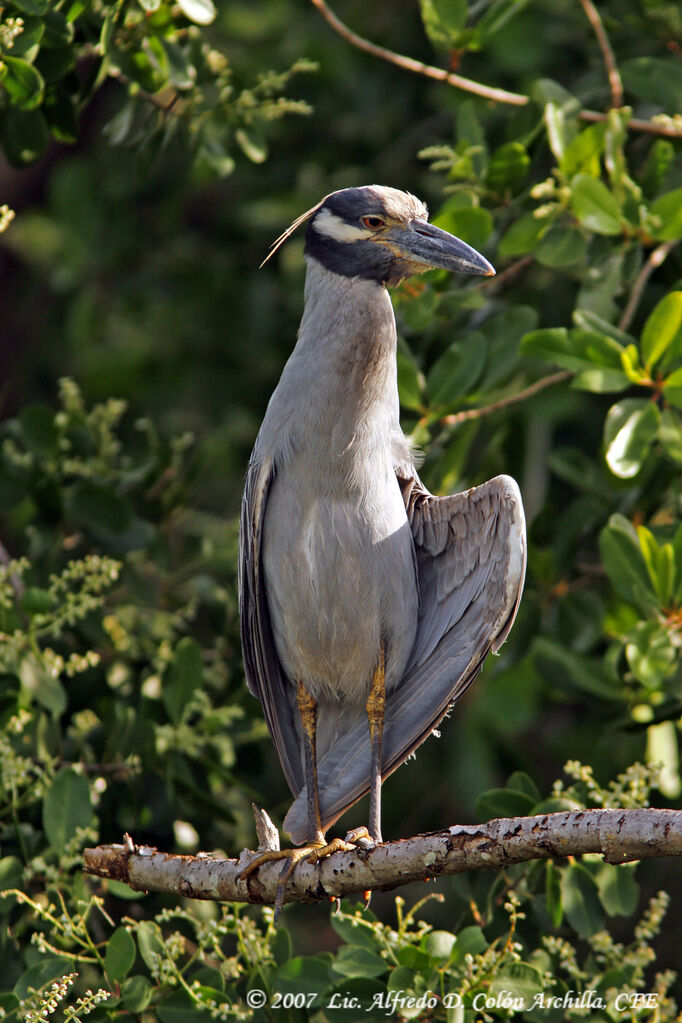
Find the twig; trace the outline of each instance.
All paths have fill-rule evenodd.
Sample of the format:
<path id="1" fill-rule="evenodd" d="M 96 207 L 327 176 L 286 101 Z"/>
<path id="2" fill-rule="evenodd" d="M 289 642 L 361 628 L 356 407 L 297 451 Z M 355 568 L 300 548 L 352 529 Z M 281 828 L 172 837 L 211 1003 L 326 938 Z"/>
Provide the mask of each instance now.
<path id="1" fill-rule="evenodd" d="M 628 119 L 627 126 L 632 131 L 650 134 L 660 137 L 666 137 L 676 139 L 682 138 L 682 119 L 679 114 L 674 117 L 675 124 L 652 121 L 645 121 L 635 118 Z M 581 120 L 594 123 L 605 121 L 609 115 L 585 109 L 578 114 Z M 674 118 L 670 117 L 665 119 L 672 122 Z"/>
<path id="2" fill-rule="evenodd" d="M 602 54 L 611 91 L 612 107 L 618 109 L 623 106 L 623 87 L 621 77 L 617 67 L 614 53 L 607 35 L 600 15 L 592 0 L 581 0 L 581 4 L 597 38 Z"/>
<path id="3" fill-rule="evenodd" d="M 286 886 L 285 901 L 312 902 L 374 890 L 389 890 L 414 881 L 479 869 L 503 869 L 520 862 L 600 852 L 609 864 L 665 856 L 682 856 L 682 810 L 646 809 L 567 811 L 537 816 L 495 820 L 479 826 L 465 826 L 378 845 L 371 849 L 336 853 L 314 864 L 300 862 Z M 148 847 L 136 848 L 129 840 L 126 845 L 109 845 L 85 850 L 86 873 L 122 881 L 135 890 L 165 892 L 179 897 L 273 904 L 281 869 L 281 862 L 266 863 L 244 882 L 236 878 L 255 854 L 245 849 L 238 860 L 214 858 L 205 854 L 186 856 L 165 854 Z"/>
<path id="4" fill-rule="evenodd" d="M 440 421 L 443 426 L 455 426 L 467 421 L 479 419 L 526 400 L 545 389 L 571 378 L 575 373 L 570 370 L 561 370 L 551 375 L 544 377 L 522 390 L 483 407 L 468 409 L 444 416 Z"/>
<path id="5" fill-rule="evenodd" d="M 663 242 L 651 251 L 638 276 L 632 288 L 631 293 L 618 325 L 620 329 L 624 331 L 628 329 L 633 319 L 644 289 L 653 271 L 661 265 L 678 242 L 679 238 Z"/>
<path id="6" fill-rule="evenodd" d="M 530 101 L 529 96 L 491 87 L 445 70 L 402 55 L 373 43 L 354 32 L 340 20 L 327 4 L 325 0 L 310 0 L 334 31 L 356 48 L 405 70 L 442 82 L 489 100 L 519 106 L 526 106 Z M 631 130 L 672 138 L 682 138 L 682 127 L 672 123 L 660 123 L 632 119 L 627 122 Z M 578 115 L 583 121 L 596 122 L 605 120 L 607 115 L 598 112 L 584 109 Z"/>
<path id="7" fill-rule="evenodd" d="M 349 28 L 333 13 L 324 0 L 311 0 L 331 27 L 341 36 L 357 48 L 406 70 L 440 81 L 444 81 L 455 87 L 493 101 L 522 106 L 530 102 L 526 96 L 487 86 L 445 70 L 399 54 L 371 42 L 358 35 Z"/>
<path id="8" fill-rule="evenodd" d="M 483 278 L 474 286 L 480 288 L 494 288 L 497 290 L 501 285 L 505 285 L 523 271 L 528 266 L 533 263 L 535 258 L 533 254 L 528 254 L 518 259 L 493 277 Z"/>
<path id="9" fill-rule="evenodd" d="M 133 95 L 141 99 L 145 102 L 153 106 L 163 114 L 166 115 L 171 114 L 179 99 L 179 94 L 176 90 L 169 100 L 165 101 L 148 92 L 140 87 L 130 78 L 122 72 L 115 68 L 110 68 L 108 72 L 109 76 L 113 78 L 121 84 L 128 87 L 134 86 Z"/>

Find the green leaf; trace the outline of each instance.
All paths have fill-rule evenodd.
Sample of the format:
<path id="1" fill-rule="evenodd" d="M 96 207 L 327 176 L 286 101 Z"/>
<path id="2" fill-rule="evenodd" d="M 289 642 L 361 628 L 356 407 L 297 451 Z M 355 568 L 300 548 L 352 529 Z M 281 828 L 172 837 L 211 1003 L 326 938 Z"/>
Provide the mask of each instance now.
<path id="1" fill-rule="evenodd" d="M 682 366 L 668 376 L 663 385 L 663 391 L 666 401 L 678 408 L 682 408 Z"/>
<path id="2" fill-rule="evenodd" d="M 333 928 L 346 944 L 360 946 L 376 951 L 382 947 L 372 922 L 355 913 L 350 915 L 342 914 L 331 914 L 330 921 Z"/>
<path id="3" fill-rule="evenodd" d="M 486 995 L 503 1008 L 511 1008 L 509 1000 L 517 1000 L 529 1008 L 537 995 L 546 989 L 543 977 L 539 970 L 527 963 L 521 962 L 504 963 L 494 974 Z"/>
<path id="4" fill-rule="evenodd" d="M 660 414 L 657 406 L 653 401 L 637 398 L 623 400 L 612 406 L 607 415 L 604 430 L 605 455 L 607 464 L 614 475 L 624 479 L 632 478 L 639 473 L 651 451 L 651 447 L 657 435 L 660 422 Z"/>
<path id="5" fill-rule="evenodd" d="M 620 207 L 614 196 L 602 181 L 587 174 L 577 174 L 572 181 L 571 208 L 578 221 L 587 229 L 601 235 L 618 235 L 622 232 Z"/>
<path id="6" fill-rule="evenodd" d="M 507 780 L 505 788 L 508 790 L 523 793 L 535 802 L 540 800 L 541 794 L 537 786 L 531 777 L 526 772 L 520 771 L 515 771 Z"/>
<path id="7" fill-rule="evenodd" d="M 527 333 L 522 339 L 521 346 L 523 353 L 535 356 L 581 374 L 573 380 L 574 386 L 597 392 L 624 390 L 628 385 L 628 380 L 622 369 L 622 350 L 617 341 L 606 335 L 577 328 L 547 328 Z"/>
<path id="8" fill-rule="evenodd" d="M 13 165 L 21 167 L 33 162 L 41 156 L 47 145 L 49 137 L 45 118 L 39 109 L 25 110 L 12 105 L 0 108 L 0 143 L 4 149 L 8 159 Z"/>
<path id="9" fill-rule="evenodd" d="M 550 102 L 545 105 L 544 114 L 544 119 L 547 130 L 547 135 L 550 148 L 556 160 L 561 163 L 567 144 L 565 120 L 566 120 L 564 111 L 561 106 L 553 102 Z"/>
<path id="10" fill-rule="evenodd" d="M 135 936 L 140 954 L 146 965 L 152 974 L 158 969 L 158 960 L 165 955 L 165 948 L 160 936 L 157 926 L 150 921 L 143 921 L 137 928 Z"/>
<path id="11" fill-rule="evenodd" d="M 624 372 L 630 382 L 639 385 L 648 378 L 647 374 L 639 359 L 639 350 L 635 344 L 630 344 L 621 352 L 621 360 Z"/>
<path id="12" fill-rule="evenodd" d="M 13 0 L 13 6 L 25 13 L 31 15 L 42 16 L 48 11 L 50 0 Z"/>
<path id="13" fill-rule="evenodd" d="M 621 514 L 611 515 L 607 526 L 601 531 L 599 539 L 600 555 L 606 571 L 615 589 L 627 601 L 648 610 L 654 609 L 658 606 L 645 563 L 636 531 L 630 522 Z"/>
<path id="14" fill-rule="evenodd" d="M 535 254 L 538 261 L 547 267 L 559 268 L 573 265 L 583 260 L 587 251 L 587 239 L 582 231 L 575 226 L 558 224 L 551 227 L 542 237 L 536 249 Z"/>
<path id="15" fill-rule="evenodd" d="M 332 972 L 345 977 L 362 977 L 373 978 L 380 977 L 388 971 L 388 963 L 374 952 L 362 946 L 343 945 L 336 955 L 331 965 Z"/>
<path id="16" fill-rule="evenodd" d="M 28 706 L 34 701 L 41 706 L 50 711 L 55 719 L 65 711 L 67 704 L 67 699 L 65 690 L 59 679 L 52 672 L 47 669 L 41 660 L 32 653 L 27 653 L 21 659 L 19 667 L 19 676 L 21 683 L 21 689 L 20 700 L 21 706 Z"/>
<path id="17" fill-rule="evenodd" d="M 646 762 L 662 765 L 659 777 L 658 787 L 662 795 L 674 799 L 678 798 L 682 789 L 682 781 L 680 777 L 680 767 L 677 730 L 676 722 L 672 720 L 666 720 L 650 725 L 647 730 Z"/>
<path id="18" fill-rule="evenodd" d="M 561 871 L 561 895 L 566 918 L 577 933 L 584 938 L 588 938 L 604 927 L 604 914 L 601 906 L 597 884 L 587 869 L 581 864 L 564 866 Z"/>
<path id="19" fill-rule="evenodd" d="M 527 816 L 533 809 L 537 800 L 524 792 L 498 788 L 486 791 L 479 796 L 476 803 L 476 813 L 479 820 L 486 821 L 498 818 L 506 818 L 518 816 Z"/>
<path id="20" fill-rule="evenodd" d="M 471 391 L 479 379 L 485 365 L 487 350 L 486 338 L 479 332 L 471 333 L 463 342 L 456 342 L 437 360 L 427 375 L 427 388 L 430 406 L 438 408 L 446 407 L 454 402 L 458 397 Z"/>
<path id="21" fill-rule="evenodd" d="M 492 0 L 479 20 L 476 26 L 476 43 L 482 48 L 487 44 L 489 40 L 503 28 L 507 23 L 527 6 L 530 0 Z"/>
<path id="22" fill-rule="evenodd" d="M 107 944 L 105 958 L 105 969 L 109 978 L 120 982 L 126 977 L 133 965 L 136 957 L 136 948 L 135 943 L 129 932 L 123 927 L 118 927 L 112 935 Z"/>
<path id="23" fill-rule="evenodd" d="M 638 623 L 629 634 L 625 649 L 626 658 L 631 669 L 638 681 L 649 689 L 655 690 L 660 688 L 673 669 L 676 661 L 676 651 L 670 640 L 667 629 L 656 621 L 644 621 Z"/>
<path id="24" fill-rule="evenodd" d="M 212 23 L 216 16 L 216 9 L 212 0 L 178 0 L 178 5 L 187 18 L 197 24 L 202 25 L 208 25 Z"/>
<path id="25" fill-rule="evenodd" d="M 488 187 L 494 193 L 501 194 L 514 191 L 524 179 L 530 166 L 530 158 L 525 148 L 519 141 L 503 144 L 492 154 L 486 178 Z"/>
<path id="26" fill-rule="evenodd" d="M 545 637 L 536 637 L 532 649 L 534 662 L 539 673 L 552 681 L 552 683 L 571 690 L 578 689 L 601 699 L 619 701 L 623 699 L 622 689 L 611 682 L 600 662 L 569 650 L 562 644 Z"/>
<path id="27" fill-rule="evenodd" d="M 399 345 L 397 353 L 397 367 L 400 402 L 404 408 L 419 412 L 423 409 L 424 402 L 423 393 L 425 385 L 424 377 L 406 346 Z"/>
<path id="28" fill-rule="evenodd" d="M 449 33 L 457 33 L 466 26 L 468 11 L 468 5 L 467 0 L 430 0 L 431 5 L 436 15 L 441 26 Z"/>
<path id="29" fill-rule="evenodd" d="M 184 990 L 175 990 L 155 1006 L 155 1017 L 163 1023 L 210 1023 L 212 1016 L 207 1009 L 199 1007 Z M 215 997 L 210 1000 L 215 1001 Z"/>
<path id="30" fill-rule="evenodd" d="M 14 995 L 21 1000 L 28 998 L 31 989 L 36 991 L 46 984 L 69 973 L 73 964 L 72 960 L 47 954 L 44 958 L 24 972 L 15 983 L 13 990 Z"/>
<path id="31" fill-rule="evenodd" d="M 474 247 L 479 249 L 484 247 L 493 229 L 493 222 L 491 214 L 487 210 L 480 207 L 456 205 L 446 202 L 439 211 L 438 216 L 433 219 L 434 224 L 461 239 Z"/>
<path id="32" fill-rule="evenodd" d="M 236 129 L 235 138 L 244 153 L 250 161 L 256 164 L 261 164 L 267 159 L 268 151 L 264 137 L 253 125 L 248 131 L 243 128 Z"/>
<path id="33" fill-rule="evenodd" d="M 653 203 L 649 211 L 650 216 L 659 219 L 660 225 L 651 227 L 651 233 L 657 240 L 664 241 L 682 238 L 682 187 L 664 194 Z"/>
<path id="34" fill-rule="evenodd" d="M 456 937 L 456 941 L 451 953 L 451 957 L 453 962 L 458 964 L 463 963 L 467 955 L 475 956 L 480 954 L 488 948 L 489 944 L 480 926 L 470 925 L 459 932 Z"/>
<path id="35" fill-rule="evenodd" d="M 21 890 L 22 886 L 22 881 L 23 867 L 21 861 L 15 856 L 5 856 L 0 861 L 0 892 L 6 892 L 11 889 L 16 889 Z M 13 910 L 16 904 L 16 900 L 13 896 L 0 899 L 0 916 L 5 916 Z"/>
<path id="36" fill-rule="evenodd" d="M 534 251 L 548 226 L 547 220 L 536 217 L 531 213 L 527 213 L 511 224 L 502 237 L 499 244 L 498 251 L 501 258 L 522 255 Z"/>
<path id="37" fill-rule="evenodd" d="M 666 454 L 671 458 L 678 462 L 682 462 L 682 419 L 677 411 L 668 408 L 661 411 L 661 421 L 659 429 L 658 438 Z M 680 397 L 682 401 L 682 391 Z"/>
<path id="38" fill-rule="evenodd" d="M 576 308 L 573 313 L 573 320 L 576 326 L 584 330 L 602 334 L 615 340 L 622 348 L 634 343 L 634 337 L 589 309 L 583 308 Z"/>
<path id="39" fill-rule="evenodd" d="M 664 111 L 679 111 L 682 107 L 682 70 L 675 61 L 658 57 L 639 57 L 622 62 L 620 66 L 621 74 L 626 90 L 634 94 L 640 99 L 660 105 Z"/>
<path id="40" fill-rule="evenodd" d="M 0 85 L 7 95 L 12 104 L 24 110 L 32 110 L 39 106 L 42 101 L 44 93 L 44 82 L 40 73 L 28 62 L 19 58 L 4 55 L 0 61 Z"/>
<path id="41" fill-rule="evenodd" d="M 197 75 L 196 68 L 183 48 L 179 45 L 162 36 L 160 40 L 166 52 L 168 63 L 170 81 L 177 90 L 190 90 L 195 84 Z"/>
<path id="42" fill-rule="evenodd" d="M 600 173 L 600 161 L 604 150 L 605 124 L 601 123 L 589 126 L 578 134 L 566 147 L 560 162 L 560 169 L 569 180 L 579 173 L 583 173 L 596 180 Z"/>
<path id="43" fill-rule="evenodd" d="M 609 916 L 631 916 L 637 908 L 639 893 L 639 886 L 635 879 L 637 864 L 633 863 L 616 865 L 603 862 L 597 865 L 596 878 L 601 903 Z"/>
<path id="44" fill-rule="evenodd" d="M 648 369 L 657 363 L 670 346 L 678 333 L 682 328 L 682 291 L 673 291 L 668 294 L 656 305 L 646 321 L 643 330 L 641 340 L 641 348 L 644 365 Z"/>
<path id="45" fill-rule="evenodd" d="M 422 947 L 427 954 L 433 959 L 441 961 L 446 961 L 450 959 L 457 939 L 453 933 L 441 930 L 436 930 L 428 933 L 422 940 Z"/>
<path id="46" fill-rule="evenodd" d="M 178 724 L 181 720 L 183 711 L 195 690 L 203 684 L 203 666 L 201 649 L 194 639 L 185 636 L 178 644 L 175 650 L 173 659 L 163 684 L 162 695 L 163 704 L 174 724 Z"/>
<path id="47" fill-rule="evenodd" d="M 325 990 L 329 986 L 330 980 L 330 965 L 329 961 L 318 956 L 299 956 L 291 959 L 279 968 L 276 975 L 276 990 L 284 993 L 296 994 L 300 993 L 309 994 L 314 992 L 319 993 Z"/>
<path id="48" fill-rule="evenodd" d="M 660 546 L 651 532 L 646 527 L 639 525 L 637 529 L 637 533 L 644 560 L 654 589 L 662 606 L 666 607 L 670 603 L 675 586 L 675 571 L 674 554 L 672 544 L 667 543 Z"/>
<path id="49" fill-rule="evenodd" d="M 70 768 L 63 768 L 57 773 L 44 797 L 42 817 L 44 830 L 51 845 L 59 854 L 63 853 L 67 845 L 74 837 L 78 829 L 89 826 L 92 819 L 92 809 L 88 784 L 85 778 Z"/>

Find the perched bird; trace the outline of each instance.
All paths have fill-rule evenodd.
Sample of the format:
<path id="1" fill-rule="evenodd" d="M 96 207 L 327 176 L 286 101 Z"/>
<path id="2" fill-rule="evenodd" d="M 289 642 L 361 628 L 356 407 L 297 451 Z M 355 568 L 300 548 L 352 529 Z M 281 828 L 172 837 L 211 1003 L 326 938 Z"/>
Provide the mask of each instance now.
<path id="1" fill-rule="evenodd" d="M 369 837 L 381 842 L 380 785 L 431 732 L 508 635 L 518 607 L 525 571 L 525 525 L 520 493 L 513 479 L 503 475 L 463 493 L 445 497 L 431 496 L 417 475 L 410 445 L 399 425 L 395 320 L 387 288 L 407 277 L 437 267 L 470 274 L 493 276 L 493 268 L 476 250 L 428 222 L 426 206 L 412 195 L 389 187 L 368 186 L 335 191 L 293 223 L 274 245 L 272 252 L 307 220 L 305 306 L 296 345 L 272 396 L 250 460 L 243 499 L 240 538 L 240 598 L 242 643 L 248 687 L 262 702 L 267 724 L 295 799 L 283 823 L 294 843 L 306 848 L 261 855 L 243 872 L 244 877 L 269 858 L 290 857 L 287 877 L 300 858 L 317 859 L 345 843 L 325 844 L 325 832 L 349 807 L 370 791 Z"/>

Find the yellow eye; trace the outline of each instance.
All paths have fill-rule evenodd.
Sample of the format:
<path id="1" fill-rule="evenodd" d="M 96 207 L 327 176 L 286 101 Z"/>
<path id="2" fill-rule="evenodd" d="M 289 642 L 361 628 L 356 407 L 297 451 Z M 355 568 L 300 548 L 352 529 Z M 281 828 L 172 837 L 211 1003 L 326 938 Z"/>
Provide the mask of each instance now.
<path id="1" fill-rule="evenodd" d="M 385 226 L 386 222 L 381 217 L 372 215 L 373 216 L 365 216 L 361 218 L 361 222 L 367 229 L 376 230 Z"/>

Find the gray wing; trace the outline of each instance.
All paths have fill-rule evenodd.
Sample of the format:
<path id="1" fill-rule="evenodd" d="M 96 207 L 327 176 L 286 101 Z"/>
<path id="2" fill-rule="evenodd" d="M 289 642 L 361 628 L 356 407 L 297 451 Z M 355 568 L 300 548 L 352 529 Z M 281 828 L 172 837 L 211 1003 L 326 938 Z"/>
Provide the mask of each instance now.
<path id="1" fill-rule="evenodd" d="M 424 741 L 479 672 L 487 655 L 500 647 L 512 626 L 519 604 L 525 572 L 526 548 L 523 508 L 518 487 L 510 477 L 501 476 L 469 491 L 448 497 L 431 496 L 415 474 L 398 476 L 415 545 L 420 601 L 417 637 L 402 681 L 388 696 L 384 729 L 383 778 L 389 775 Z M 328 826 L 369 789 L 369 744 L 367 723 L 363 708 L 348 716 L 342 735 L 335 731 L 331 717 L 327 724 L 331 741 L 318 741 L 318 775 L 324 823 Z M 284 822 L 295 841 L 299 840 L 305 820 L 304 798 L 298 797 Z M 325 716 L 321 712 L 320 727 L 325 728 Z"/>
<path id="2" fill-rule="evenodd" d="M 265 590 L 262 560 L 262 539 L 266 505 L 274 474 L 271 460 L 252 460 L 247 473 L 241 511 L 239 553 L 239 590 L 241 638 L 246 679 L 250 692 L 261 700 L 267 725 L 276 748 L 289 786 L 296 796 L 304 785 L 298 733 L 291 698 L 292 688 L 280 664 L 273 638 Z"/>

